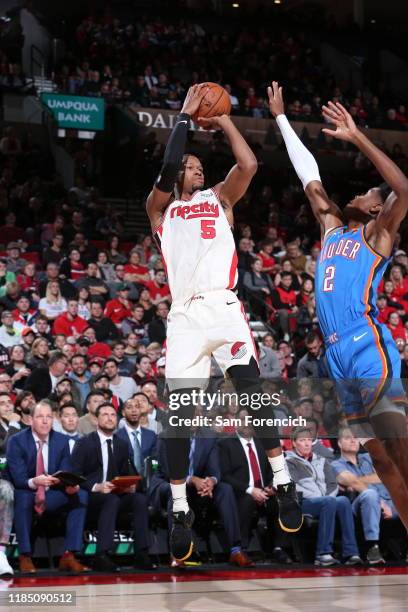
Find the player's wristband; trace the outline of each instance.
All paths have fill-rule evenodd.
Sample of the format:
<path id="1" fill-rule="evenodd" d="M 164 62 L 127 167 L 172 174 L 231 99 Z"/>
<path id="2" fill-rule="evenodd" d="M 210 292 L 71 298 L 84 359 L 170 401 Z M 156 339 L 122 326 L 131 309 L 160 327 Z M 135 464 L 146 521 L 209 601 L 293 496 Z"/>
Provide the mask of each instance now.
<path id="1" fill-rule="evenodd" d="M 166 147 L 163 163 L 160 173 L 154 185 L 161 191 L 168 193 L 172 192 L 182 163 L 187 137 L 188 130 L 190 126 L 190 115 L 186 113 L 181 113 L 177 116 L 175 125 Z"/>

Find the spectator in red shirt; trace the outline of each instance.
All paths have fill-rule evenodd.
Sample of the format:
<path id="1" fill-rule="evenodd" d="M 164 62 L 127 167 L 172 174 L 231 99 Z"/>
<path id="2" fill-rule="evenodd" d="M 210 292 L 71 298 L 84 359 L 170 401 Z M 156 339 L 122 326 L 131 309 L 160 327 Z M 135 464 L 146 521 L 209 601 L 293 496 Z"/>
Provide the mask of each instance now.
<path id="1" fill-rule="evenodd" d="M 394 286 L 392 280 L 387 280 L 384 284 L 384 293 L 387 298 L 387 304 L 396 310 L 401 312 L 402 315 L 404 312 L 404 307 L 402 303 L 395 297 L 394 292 Z"/>
<path id="2" fill-rule="evenodd" d="M 155 272 L 155 276 L 154 280 L 146 282 L 145 285 L 149 291 L 153 304 L 157 305 L 160 301 L 166 301 L 171 302 L 171 298 L 169 286 L 166 280 L 166 276 L 164 270 L 159 269 Z"/>
<path id="3" fill-rule="evenodd" d="M 124 267 L 125 274 L 124 278 L 126 282 L 140 283 L 144 284 L 150 281 L 150 278 L 148 269 L 146 266 L 140 265 L 140 256 L 138 251 L 134 249 L 130 252 L 129 261 Z"/>
<path id="4" fill-rule="evenodd" d="M 16 279 L 22 291 L 29 294 L 32 300 L 39 303 L 40 297 L 39 282 L 36 276 L 36 265 L 32 262 L 27 262 L 24 267 L 23 274 L 19 274 Z"/>
<path id="5" fill-rule="evenodd" d="M 154 374 L 152 367 L 151 361 L 147 355 L 142 355 L 137 359 L 136 366 L 136 371 L 133 377 L 137 384 L 140 385 L 146 382 L 153 380 Z"/>
<path id="6" fill-rule="evenodd" d="M 18 322 L 25 326 L 32 326 L 35 322 L 35 318 L 38 313 L 38 311 L 30 307 L 30 301 L 25 295 L 21 295 L 18 299 L 16 304 L 17 308 L 12 310 L 13 319 Z"/>
<path id="7" fill-rule="evenodd" d="M 117 297 L 107 302 L 104 314 L 104 316 L 112 320 L 113 323 L 119 327 L 121 326 L 122 321 L 132 315 L 132 305 L 128 298 L 130 288 L 127 283 L 120 283 L 117 287 Z"/>
<path id="8" fill-rule="evenodd" d="M 294 314 L 298 311 L 298 307 L 296 305 L 296 293 L 292 286 L 292 274 L 289 272 L 282 272 L 280 284 L 272 292 L 272 303 L 274 308 L 276 309 L 281 329 L 284 335 L 284 339 L 288 341 L 290 337 L 289 328 L 289 316 Z"/>
<path id="9" fill-rule="evenodd" d="M 64 259 L 61 264 L 60 271 L 60 275 L 70 280 L 75 281 L 84 278 L 86 273 L 85 268 L 81 260 L 81 255 L 78 249 L 72 248 L 69 253 L 68 258 Z"/>
<path id="10" fill-rule="evenodd" d="M 405 331 L 399 315 L 397 312 L 390 312 L 388 319 L 387 326 L 390 330 L 395 342 L 398 338 L 402 338 L 405 343 L 405 339 L 406 341 Z"/>
<path id="11" fill-rule="evenodd" d="M 390 273 L 390 278 L 388 279 L 392 281 L 394 288 L 392 296 L 400 303 L 408 292 L 408 278 L 403 276 L 403 272 L 401 266 L 397 264 L 392 266 Z"/>
<path id="12" fill-rule="evenodd" d="M 103 342 L 98 342 L 96 338 L 96 333 L 94 328 L 88 327 L 84 332 L 83 336 L 89 340 L 90 344 L 88 351 L 88 355 L 90 359 L 96 358 L 105 359 L 111 356 L 112 352 L 110 347 L 107 343 Z"/>
<path id="13" fill-rule="evenodd" d="M 265 272 L 272 275 L 276 265 L 276 261 L 272 255 L 273 250 L 274 246 L 274 242 L 271 240 L 265 240 L 261 243 L 259 252 L 256 256 L 261 259 L 262 263 L 262 267 L 261 272 Z"/>
<path id="14" fill-rule="evenodd" d="M 53 325 L 53 334 L 57 334 L 59 333 L 63 334 L 67 337 L 72 336 L 76 338 L 83 334 L 84 330 L 89 326 L 86 320 L 78 316 L 78 301 L 75 299 L 69 299 L 67 305 L 67 311 L 56 318 Z"/>
<path id="15" fill-rule="evenodd" d="M 299 307 L 307 305 L 310 297 L 312 295 L 314 287 L 313 282 L 309 277 L 303 280 L 301 285 L 300 292 L 296 298 L 296 305 Z"/>
<path id="16" fill-rule="evenodd" d="M 388 305 L 387 300 L 387 296 L 383 293 L 378 295 L 376 303 L 377 307 L 379 311 L 377 318 L 380 323 L 387 324 L 389 316 L 392 312 L 396 312 L 396 309 L 393 307 Z"/>

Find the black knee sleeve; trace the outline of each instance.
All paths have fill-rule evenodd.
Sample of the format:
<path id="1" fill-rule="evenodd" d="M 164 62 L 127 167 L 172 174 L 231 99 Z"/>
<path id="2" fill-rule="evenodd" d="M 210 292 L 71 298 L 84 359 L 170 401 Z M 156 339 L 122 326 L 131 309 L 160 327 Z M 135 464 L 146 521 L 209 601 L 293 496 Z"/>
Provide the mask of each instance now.
<path id="1" fill-rule="evenodd" d="M 279 433 L 277 427 L 264 424 L 262 420 L 274 418 L 274 413 L 271 400 L 268 404 L 261 402 L 261 396 L 265 399 L 266 394 L 262 389 L 258 366 L 253 356 L 248 364 L 233 366 L 228 369 L 228 373 L 239 396 L 245 396 L 245 402 L 243 401 L 241 407 L 248 410 L 249 414 L 254 418 L 254 429 L 258 438 L 260 439 L 265 449 L 268 450 L 280 447 Z"/>

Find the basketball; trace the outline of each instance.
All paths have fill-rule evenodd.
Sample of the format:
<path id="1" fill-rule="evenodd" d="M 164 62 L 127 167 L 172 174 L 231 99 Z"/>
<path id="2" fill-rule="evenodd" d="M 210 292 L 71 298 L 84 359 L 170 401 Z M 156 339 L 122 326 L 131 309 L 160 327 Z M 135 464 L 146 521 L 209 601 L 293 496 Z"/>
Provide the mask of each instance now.
<path id="1" fill-rule="evenodd" d="M 209 82 L 205 84 L 210 88 L 202 100 L 199 109 L 192 118 L 195 123 L 199 117 L 204 117 L 208 118 L 225 114 L 229 115 L 231 111 L 231 103 L 229 94 L 225 89 L 216 83 Z"/>

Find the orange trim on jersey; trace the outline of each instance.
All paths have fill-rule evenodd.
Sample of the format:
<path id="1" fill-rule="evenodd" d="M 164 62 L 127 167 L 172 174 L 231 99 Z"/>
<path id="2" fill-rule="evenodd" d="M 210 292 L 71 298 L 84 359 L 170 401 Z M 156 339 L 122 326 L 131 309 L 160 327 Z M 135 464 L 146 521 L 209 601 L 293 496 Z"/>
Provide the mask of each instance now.
<path id="1" fill-rule="evenodd" d="M 380 260 L 385 259 L 385 257 L 380 254 L 373 249 L 366 239 L 365 234 L 365 227 L 364 225 L 361 229 L 361 235 L 364 243 L 370 251 L 375 257 L 380 258 Z"/>
<path id="2" fill-rule="evenodd" d="M 366 319 L 374 334 L 376 347 L 379 353 L 381 361 L 382 367 L 382 373 L 381 380 L 378 385 L 374 398 L 371 403 L 367 407 L 367 413 L 369 414 L 376 404 L 381 393 L 386 383 L 387 378 L 389 373 L 387 363 L 386 357 L 383 349 L 381 345 L 380 337 L 377 329 L 373 323 L 368 315 L 366 315 Z"/>
<path id="3" fill-rule="evenodd" d="M 253 344 L 254 354 L 255 359 L 259 368 L 259 360 L 257 348 L 255 342 L 252 331 L 249 324 L 244 307 L 243 303 L 241 302 L 240 301 L 241 307 L 241 312 L 244 318 L 249 330 L 251 339 Z"/>
<path id="4" fill-rule="evenodd" d="M 362 421 L 368 421 L 366 412 L 362 412 L 364 413 L 360 413 L 353 415 L 346 415 L 346 419 L 348 422 L 351 421 L 359 420 Z"/>
<path id="5" fill-rule="evenodd" d="M 369 293 L 372 285 L 373 279 L 376 269 L 381 262 L 381 257 L 373 252 L 377 260 L 372 264 L 370 272 L 367 281 L 364 291 L 364 302 L 366 306 L 366 310 L 365 315 L 367 317 L 369 313 L 371 306 L 369 302 Z"/>
<path id="6" fill-rule="evenodd" d="M 364 233 L 362 230 L 361 234 L 365 243 L 376 259 L 373 263 L 370 271 L 364 292 L 364 302 L 366 305 L 366 311 L 364 315 L 370 328 L 372 329 L 374 336 L 376 347 L 380 356 L 382 367 L 382 372 L 381 381 L 379 384 L 373 400 L 366 409 L 368 413 L 373 409 L 384 387 L 388 373 L 388 369 L 386 357 L 383 349 L 378 331 L 371 319 L 369 315 L 371 305 L 369 302 L 369 293 L 372 286 L 373 278 L 377 268 L 383 258 L 370 247 L 364 237 Z"/>
<path id="7" fill-rule="evenodd" d="M 238 258 L 237 253 L 235 248 L 234 251 L 231 263 L 229 276 L 229 280 L 227 289 L 233 289 L 235 285 L 235 279 L 238 261 Z"/>
<path id="8" fill-rule="evenodd" d="M 396 403 L 402 403 L 407 404 L 408 402 L 407 397 L 402 396 L 396 397 L 391 397 L 387 396 L 390 400 L 391 402 Z"/>

